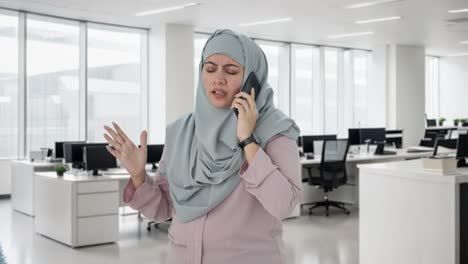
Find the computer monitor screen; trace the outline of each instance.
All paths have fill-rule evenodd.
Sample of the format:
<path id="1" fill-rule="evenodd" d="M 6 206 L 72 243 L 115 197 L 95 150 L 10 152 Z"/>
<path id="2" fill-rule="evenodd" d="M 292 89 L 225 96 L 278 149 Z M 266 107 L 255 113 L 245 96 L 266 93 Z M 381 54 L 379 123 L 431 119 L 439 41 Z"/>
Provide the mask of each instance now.
<path id="1" fill-rule="evenodd" d="M 83 141 L 64 141 L 60 142 L 55 142 L 55 158 L 64 158 L 64 144 L 67 143 L 86 143 Z"/>
<path id="2" fill-rule="evenodd" d="M 117 168 L 117 161 L 115 157 L 107 150 L 105 146 L 101 145 L 86 145 L 83 149 L 83 158 L 85 165 L 85 170 L 93 170 L 93 175 L 98 175 L 96 171 L 100 169 Z"/>
<path id="3" fill-rule="evenodd" d="M 161 159 L 162 154 L 164 146 L 163 144 L 157 144 L 153 145 L 147 145 L 147 163 L 152 164 L 154 164 L 160 161 Z"/>
<path id="4" fill-rule="evenodd" d="M 337 138 L 337 135 L 305 135 L 307 136 L 302 136 L 302 141 L 303 153 L 314 153 L 314 141 L 334 140 L 338 139 Z"/>
<path id="5" fill-rule="evenodd" d="M 358 128 L 349 128 L 348 131 L 348 140 L 350 145 L 358 145 L 362 144 L 361 141 L 360 133 L 360 129 Z"/>
<path id="6" fill-rule="evenodd" d="M 79 163 L 83 163 L 83 150 L 84 146 L 103 146 L 110 145 L 107 143 L 70 143 L 66 142 L 63 147 L 64 151 L 64 156 L 66 164 L 67 163 L 73 163 L 77 164 Z"/>
<path id="7" fill-rule="evenodd" d="M 385 128 L 362 128 L 360 132 L 360 138 L 361 144 L 365 144 L 367 143 L 374 144 L 381 143 L 385 141 Z"/>

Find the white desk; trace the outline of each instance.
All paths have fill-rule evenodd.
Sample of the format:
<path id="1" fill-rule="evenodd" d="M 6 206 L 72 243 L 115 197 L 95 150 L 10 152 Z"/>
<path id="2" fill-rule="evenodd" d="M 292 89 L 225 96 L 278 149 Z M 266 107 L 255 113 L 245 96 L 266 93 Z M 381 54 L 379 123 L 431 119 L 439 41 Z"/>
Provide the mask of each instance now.
<path id="1" fill-rule="evenodd" d="M 121 199 L 120 186 L 128 181 L 130 175 L 94 176 L 65 174 L 63 177 L 58 177 L 55 172 L 43 172 L 34 174 L 36 178 L 35 191 L 35 204 L 36 212 L 34 224 L 36 232 L 70 246 L 75 247 L 115 242 L 119 239 L 119 206 Z"/>
<path id="2" fill-rule="evenodd" d="M 11 177 L 12 189 L 11 194 L 12 208 L 15 210 L 31 216 L 35 214 L 33 198 L 34 198 L 34 186 L 35 182 L 34 175 L 35 172 L 54 171 L 55 166 L 59 163 L 41 162 L 31 162 L 27 160 L 15 160 L 11 162 Z"/>
<path id="3" fill-rule="evenodd" d="M 378 263 L 421 264 L 460 263 L 460 253 L 466 252 L 466 245 L 460 250 L 460 221 L 466 226 L 468 221 L 460 219 L 460 206 L 463 202 L 466 210 L 468 188 L 463 193 L 464 199 L 460 200 L 461 186 L 468 186 L 468 168 L 459 169 L 451 175 L 446 175 L 424 170 L 421 159 L 397 162 L 367 165 L 359 165 L 360 175 L 359 257 L 361 264 L 373 264 Z"/>
<path id="4" fill-rule="evenodd" d="M 388 162 L 400 161 L 408 159 L 415 159 L 432 156 L 433 152 L 424 152 L 408 153 L 406 149 L 387 149 L 392 151 L 396 151 L 397 155 L 373 155 L 374 151 L 372 148 L 368 154 L 365 147 L 361 148 L 359 154 L 348 155 L 346 162 L 347 164 L 347 168 L 348 182 L 352 185 L 344 185 L 339 188 L 328 193 L 330 199 L 352 204 L 359 207 L 359 172 L 357 166 L 360 164 Z M 317 202 L 323 200 L 323 191 L 319 190 L 305 182 L 302 185 L 304 192 L 303 204 Z M 307 179 L 307 171 L 304 167 L 311 167 L 320 165 L 321 160 L 321 156 L 316 156 L 315 159 L 309 160 L 302 158 L 301 160 L 303 179 Z M 441 153 L 449 153 L 454 151 L 447 150 L 441 148 Z"/>

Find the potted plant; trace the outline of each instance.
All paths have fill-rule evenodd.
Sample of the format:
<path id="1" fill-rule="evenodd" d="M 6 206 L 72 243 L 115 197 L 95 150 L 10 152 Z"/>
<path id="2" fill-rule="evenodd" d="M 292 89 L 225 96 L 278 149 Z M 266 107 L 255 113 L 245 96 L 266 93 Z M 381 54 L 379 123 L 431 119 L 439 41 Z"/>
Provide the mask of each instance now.
<path id="1" fill-rule="evenodd" d="M 56 166 L 55 169 L 56 172 L 58 176 L 63 176 L 66 171 L 68 170 L 67 166 L 63 164 L 60 164 Z"/>
<path id="2" fill-rule="evenodd" d="M 460 121 L 460 119 L 459 118 L 456 118 L 452 121 L 454 121 L 454 126 L 458 126 L 458 125 Z"/>
<path id="3" fill-rule="evenodd" d="M 460 118 L 460 122 L 462 126 L 466 123 L 468 122 L 468 119 L 466 118 Z"/>
<path id="4" fill-rule="evenodd" d="M 444 121 L 446 121 L 446 118 L 444 117 L 440 117 L 439 120 L 439 126 L 443 126 Z"/>

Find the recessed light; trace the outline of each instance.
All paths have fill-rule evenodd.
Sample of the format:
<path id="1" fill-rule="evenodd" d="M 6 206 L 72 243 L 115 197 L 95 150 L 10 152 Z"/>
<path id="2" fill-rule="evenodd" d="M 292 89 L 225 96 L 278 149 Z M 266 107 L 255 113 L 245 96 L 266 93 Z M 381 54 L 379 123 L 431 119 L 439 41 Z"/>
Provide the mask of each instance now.
<path id="1" fill-rule="evenodd" d="M 346 6 L 345 8 L 351 9 L 358 8 L 362 8 L 366 7 L 373 6 L 377 5 L 390 3 L 404 1 L 402 0 L 379 0 L 377 1 L 363 2 L 350 5 Z"/>
<path id="2" fill-rule="evenodd" d="M 364 24 L 380 22 L 395 20 L 399 20 L 403 18 L 400 16 L 392 16 L 394 17 L 390 17 L 380 18 L 372 19 L 357 21 L 354 23 L 359 24 Z"/>
<path id="3" fill-rule="evenodd" d="M 464 9 L 450 10 L 447 12 L 452 13 L 459 13 L 468 12 L 468 8 L 466 8 Z"/>
<path id="4" fill-rule="evenodd" d="M 190 3 L 182 5 L 181 5 L 164 8 L 151 10 L 147 11 L 140 12 L 135 14 L 137 16 L 145 16 L 150 15 L 167 12 L 183 9 L 185 8 L 195 6 L 200 4 L 198 3 Z"/>
<path id="5" fill-rule="evenodd" d="M 460 41 L 460 44 L 468 44 L 468 40 L 464 41 Z"/>
<path id="6" fill-rule="evenodd" d="M 327 37 L 331 39 L 343 38 L 350 37 L 360 36 L 371 35 L 375 33 L 373 32 L 356 32 L 358 33 L 352 33 L 346 34 L 332 35 Z"/>
<path id="7" fill-rule="evenodd" d="M 288 17 L 290 18 L 283 18 L 271 20 L 258 21 L 254 22 L 244 23 L 238 24 L 238 26 L 249 26 L 260 25 L 276 23 L 291 21 L 294 19 L 292 18 Z"/>
<path id="8" fill-rule="evenodd" d="M 468 56 L 468 53 L 455 53 L 457 54 L 452 54 L 446 55 L 449 57 L 455 57 L 464 56 Z"/>

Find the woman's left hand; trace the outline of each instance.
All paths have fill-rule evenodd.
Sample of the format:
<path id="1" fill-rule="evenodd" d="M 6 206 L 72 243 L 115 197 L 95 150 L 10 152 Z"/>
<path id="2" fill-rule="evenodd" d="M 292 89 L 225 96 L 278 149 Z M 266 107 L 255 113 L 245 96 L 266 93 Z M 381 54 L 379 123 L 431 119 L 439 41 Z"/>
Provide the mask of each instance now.
<path id="1" fill-rule="evenodd" d="M 235 98 L 230 108 L 235 108 L 239 111 L 238 117 L 237 134 L 239 141 L 242 141 L 250 136 L 255 130 L 258 113 L 256 106 L 255 97 L 255 89 L 251 88 L 250 96 L 248 93 L 242 92 L 235 95 Z"/>

